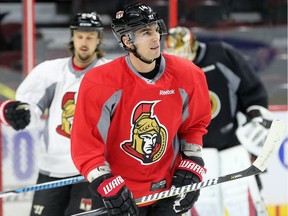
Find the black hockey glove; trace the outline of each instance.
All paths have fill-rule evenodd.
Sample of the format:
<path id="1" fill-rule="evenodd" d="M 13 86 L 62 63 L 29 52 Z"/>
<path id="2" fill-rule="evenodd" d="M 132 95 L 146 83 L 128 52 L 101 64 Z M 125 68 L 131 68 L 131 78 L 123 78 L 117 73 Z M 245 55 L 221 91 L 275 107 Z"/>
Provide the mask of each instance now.
<path id="1" fill-rule="evenodd" d="M 13 101 L 6 104 L 3 110 L 3 114 L 5 119 L 8 123 L 11 126 L 16 130 L 24 129 L 30 122 L 31 115 L 30 114 L 29 106 L 27 103 L 23 103 L 19 101 Z"/>
<path id="2" fill-rule="evenodd" d="M 202 181 L 202 176 L 206 173 L 206 169 L 204 167 L 204 162 L 202 158 L 200 157 L 193 157 L 183 156 L 183 159 L 174 174 L 172 184 L 173 186 L 178 187 L 188 185 Z M 200 190 L 196 190 L 198 191 L 194 191 L 179 195 L 175 198 L 174 204 L 173 207 L 174 211 L 178 214 L 181 214 L 186 212 L 191 209 L 194 204 L 198 199 L 200 195 Z"/>
<path id="3" fill-rule="evenodd" d="M 91 191 L 93 196 L 101 196 L 107 209 L 108 215 L 115 216 L 137 216 L 139 212 L 138 208 L 133 198 L 131 191 L 126 186 L 124 181 L 120 175 L 115 177 L 110 174 L 106 174 L 92 181 L 89 187 L 90 191 Z"/>

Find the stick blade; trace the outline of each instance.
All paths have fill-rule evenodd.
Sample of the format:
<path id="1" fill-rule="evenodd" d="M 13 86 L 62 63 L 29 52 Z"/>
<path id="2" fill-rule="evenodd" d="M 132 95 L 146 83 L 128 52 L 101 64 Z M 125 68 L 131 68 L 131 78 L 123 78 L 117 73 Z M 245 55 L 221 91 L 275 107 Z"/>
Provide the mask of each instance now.
<path id="1" fill-rule="evenodd" d="M 279 120 L 273 120 L 272 124 L 268 133 L 267 137 L 260 154 L 254 162 L 253 165 L 263 172 L 267 168 L 270 161 L 273 157 L 278 151 L 283 140 L 285 136 L 286 130 L 286 128 L 285 123 Z"/>

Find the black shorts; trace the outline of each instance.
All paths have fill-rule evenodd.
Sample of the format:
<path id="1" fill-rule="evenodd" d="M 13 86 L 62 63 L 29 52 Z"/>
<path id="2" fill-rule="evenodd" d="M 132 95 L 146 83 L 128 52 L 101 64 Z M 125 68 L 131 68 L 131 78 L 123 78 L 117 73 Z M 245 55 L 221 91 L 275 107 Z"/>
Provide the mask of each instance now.
<path id="1" fill-rule="evenodd" d="M 172 198 L 168 198 L 166 199 L 160 200 L 153 204 L 148 206 L 140 207 L 139 208 L 139 216 L 180 216 L 185 214 L 176 214 L 174 210 L 173 209 L 174 199 Z M 97 205 L 92 207 L 95 209 L 101 208 L 102 206 Z M 106 214 L 101 214 L 101 216 L 107 216 L 107 212 Z M 94 205 L 94 202 L 93 203 Z"/>
<path id="2" fill-rule="evenodd" d="M 92 208 L 92 201 L 91 194 L 88 188 L 89 182 L 81 182 L 83 183 L 78 183 L 70 185 L 55 188 L 51 189 L 36 191 L 34 194 L 32 206 L 30 216 L 66 216 L 91 210 Z M 50 177 L 39 173 L 37 184 L 47 182 L 51 181 L 60 180 L 63 178 L 58 178 Z M 102 202 L 102 200 L 99 201 Z"/>

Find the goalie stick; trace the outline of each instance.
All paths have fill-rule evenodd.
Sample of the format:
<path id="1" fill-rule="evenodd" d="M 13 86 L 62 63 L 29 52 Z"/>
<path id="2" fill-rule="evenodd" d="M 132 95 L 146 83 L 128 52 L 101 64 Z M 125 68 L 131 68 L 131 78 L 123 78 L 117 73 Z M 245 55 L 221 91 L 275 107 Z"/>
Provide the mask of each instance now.
<path id="1" fill-rule="evenodd" d="M 244 170 L 215 178 L 206 180 L 201 182 L 176 188 L 172 187 L 171 189 L 167 190 L 157 193 L 141 197 L 142 198 L 134 199 L 137 205 L 146 203 L 162 199 L 197 190 L 203 188 L 226 182 L 239 179 L 245 177 L 256 175 L 261 173 L 265 171 L 271 159 L 278 150 L 285 135 L 285 127 L 284 123 L 278 120 L 273 120 L 272 124 L 264 144 L 261 152 L 257 158 L 250 167 Z M 92 216 L 101 215 L 107 213 L 106 208 L 104 207 L 90 211 L 72 215 L 74 216 Z"/>
<path id="2" fill-rule="evenodd" d="M 52 181 L 44 183 L 38 184 L 31 186 L 24 187 L 12 190 L 4 191 L 0 192 L 0 198 L 2 198 L 15 195 L 26 192 L 43 190 L 48 189 L 60 187 L 72 184 L 79 183 L 85 180 L 83 176 L 76 176 L 78 177 L 73 177 L 60 180 Z"/>

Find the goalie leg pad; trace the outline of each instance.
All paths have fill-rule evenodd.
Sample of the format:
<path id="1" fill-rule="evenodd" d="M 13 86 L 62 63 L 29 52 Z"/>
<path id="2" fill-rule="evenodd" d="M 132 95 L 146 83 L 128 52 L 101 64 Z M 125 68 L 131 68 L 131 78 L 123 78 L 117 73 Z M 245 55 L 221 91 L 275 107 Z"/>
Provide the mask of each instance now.
<path id="1" fill-rule="evenodd" d="M 255 176 L 245 178 L 235 181 L 227 182 L 226 184 L 222 184 L 221 188 L 223 203 L 226 212 L 230 215 L 240 216 L 241 215 L 252 215 L 251 212 L 257 215 L 266 216 L 268 215 L 259 190 L 256 180 Z M 250 155 L 245 148 L 241 145 L 240 145 L 220 152 L 221 170 L 221 176 L 231 172 L 233 170 L 239 170 L 247 168 L 251 165 Z"/>

